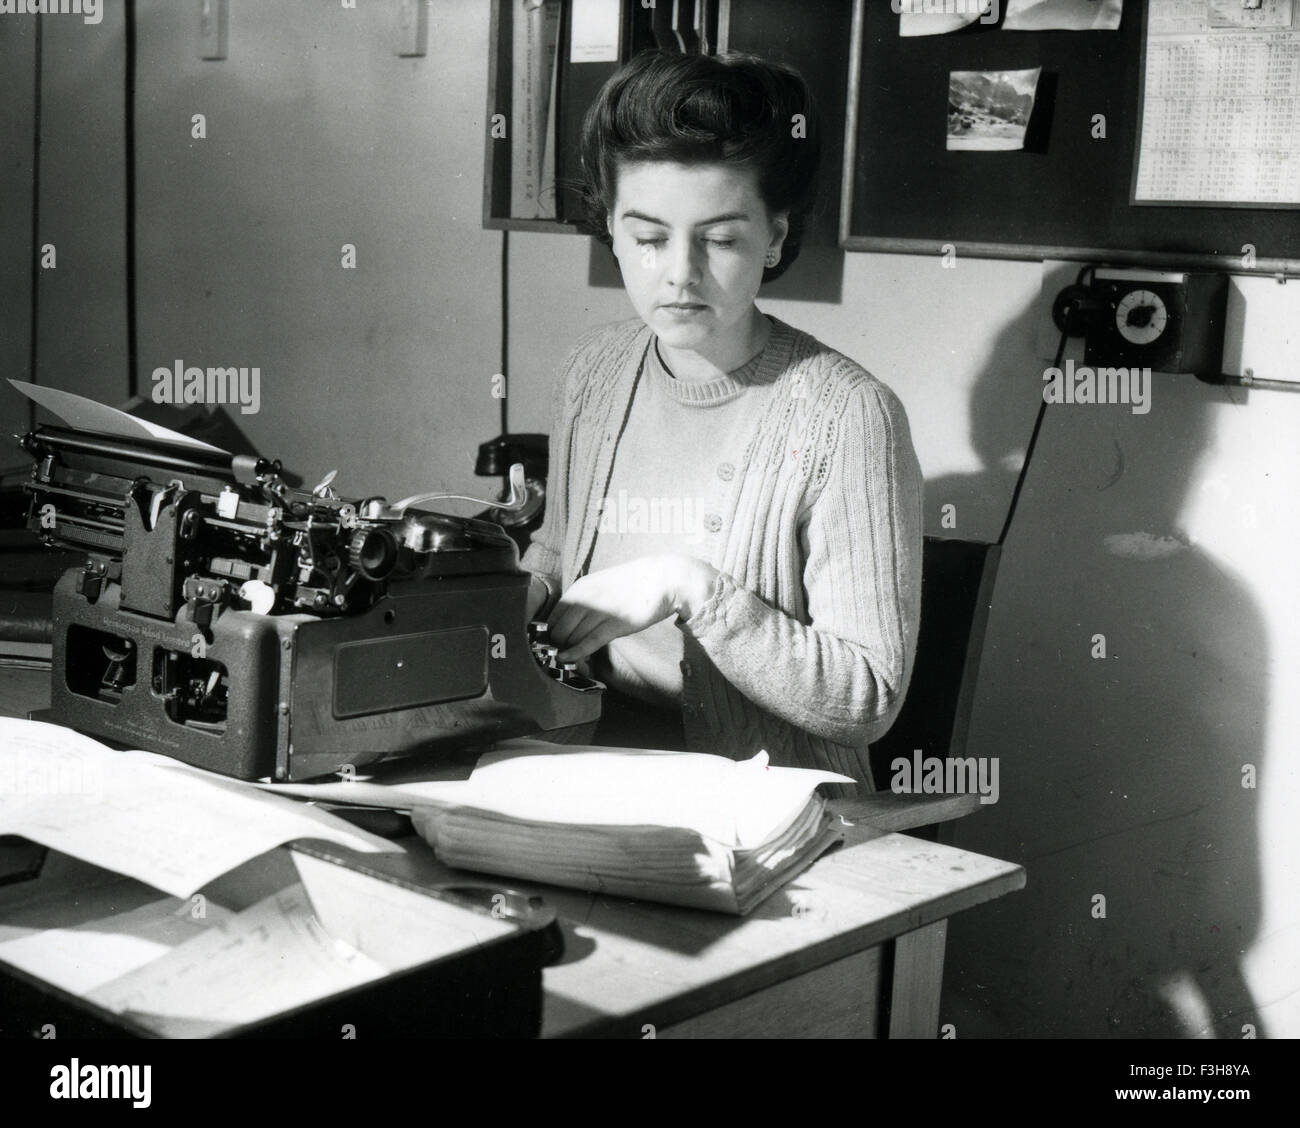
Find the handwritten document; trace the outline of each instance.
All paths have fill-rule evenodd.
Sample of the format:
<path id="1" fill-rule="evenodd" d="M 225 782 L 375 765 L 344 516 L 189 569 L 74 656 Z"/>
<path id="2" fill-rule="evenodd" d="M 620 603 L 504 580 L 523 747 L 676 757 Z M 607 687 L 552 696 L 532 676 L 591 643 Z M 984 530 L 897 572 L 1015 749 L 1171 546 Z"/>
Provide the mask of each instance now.
<path id="1" fill-rule="evenodd" d="M 157 890 L 116 875 L 102 874 L 99 880 L 78 890 L 74 913 L 39 898 L 21 905 L 7 907 L 0 925 L 0 962 L 26 971 L 73 994 L 84 995 L 155 960 L 230 916 L 228 911 L 209 899 L 200 917 L 188 901 L 161 896 Z"/>
<path id="2" fill-rule="evenodd" d="M 254 1022 L 386 975 L 384 966 L 325 931 L 313 913 L 307 893 L 301 884 L 277 892 L 242 912 L 210 925 L 204 932 L 152 962 L 97 989 L 88 996 L 116 1013 L 131 1014 L 163 1033 L 180 1035 Z"/>

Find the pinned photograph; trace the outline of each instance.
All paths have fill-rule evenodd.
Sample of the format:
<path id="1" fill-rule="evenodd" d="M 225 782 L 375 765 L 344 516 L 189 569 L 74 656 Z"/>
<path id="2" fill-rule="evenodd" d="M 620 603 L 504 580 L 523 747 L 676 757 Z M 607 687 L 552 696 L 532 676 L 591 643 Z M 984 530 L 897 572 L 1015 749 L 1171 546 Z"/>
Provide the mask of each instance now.
<path id="1" fill-rule="evenodd" d="M 947 150 L 1003 151 L 1024 149 L 1026 131 L 1032 115 L 1041 68 L 1011 71 L 950 71 Z"/>

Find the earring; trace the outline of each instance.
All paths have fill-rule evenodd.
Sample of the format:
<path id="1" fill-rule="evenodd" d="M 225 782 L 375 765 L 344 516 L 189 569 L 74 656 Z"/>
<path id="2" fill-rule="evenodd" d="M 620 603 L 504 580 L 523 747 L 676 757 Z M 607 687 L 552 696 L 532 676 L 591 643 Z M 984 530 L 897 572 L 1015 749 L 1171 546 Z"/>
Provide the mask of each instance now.
<path id="1" fill-rule="evenodd" d="M 780 250 L 768 250 L 765 260 L 765 265 L 769 268 L 775 267 L 780 262 Z"/>

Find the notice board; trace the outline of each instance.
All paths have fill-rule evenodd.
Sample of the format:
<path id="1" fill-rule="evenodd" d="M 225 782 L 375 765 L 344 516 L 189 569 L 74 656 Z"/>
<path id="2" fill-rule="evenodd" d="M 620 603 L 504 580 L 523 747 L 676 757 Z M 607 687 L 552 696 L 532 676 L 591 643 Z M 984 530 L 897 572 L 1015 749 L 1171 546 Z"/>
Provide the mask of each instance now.
<path id="1" fill-rule="evenodd" d="M 1028 259 L 1054 258 L 1252 273 L 1300 275 L 1300 208 L 1288 206 L 1174 206 L 1133 202 L 1135 155 L 1141 120 L 1147 3 L 1128 0 L 1118 31 L 1012 31 L 980 21 L 948 34 L 901 38 L 896 4 L 854 0 L 840 236 L 845 249 Z M 1043 68 L 1023 149 L 1000 152 L 949 151 L 946 144 L 950 71 L 1017 71 L 1035 67 Z M 1287 80 L 1300 85 L 1300 69 Z"/>

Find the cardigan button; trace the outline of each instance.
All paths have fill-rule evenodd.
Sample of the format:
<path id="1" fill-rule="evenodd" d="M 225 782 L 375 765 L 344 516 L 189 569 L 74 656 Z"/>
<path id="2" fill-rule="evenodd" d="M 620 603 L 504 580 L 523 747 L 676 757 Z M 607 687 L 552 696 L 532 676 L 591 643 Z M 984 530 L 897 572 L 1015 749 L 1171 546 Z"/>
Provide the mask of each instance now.
<path id="1" fill-rule="evenodd" d="M 735 468 L 733 464 L 729 462 L 723 462 L 717 468 L 717 474 L 720 479 L 724 481 L 730 481 L 734 478 L 735 472 Z"/>
<path id="2" fill-rule="evenodd" d="M 710 513 L 704 516 L 703 523 L 706 530 L 710 533 L 716 533 L 722 528 L 722 520 L 720 516 L 716 514 Z"/>

